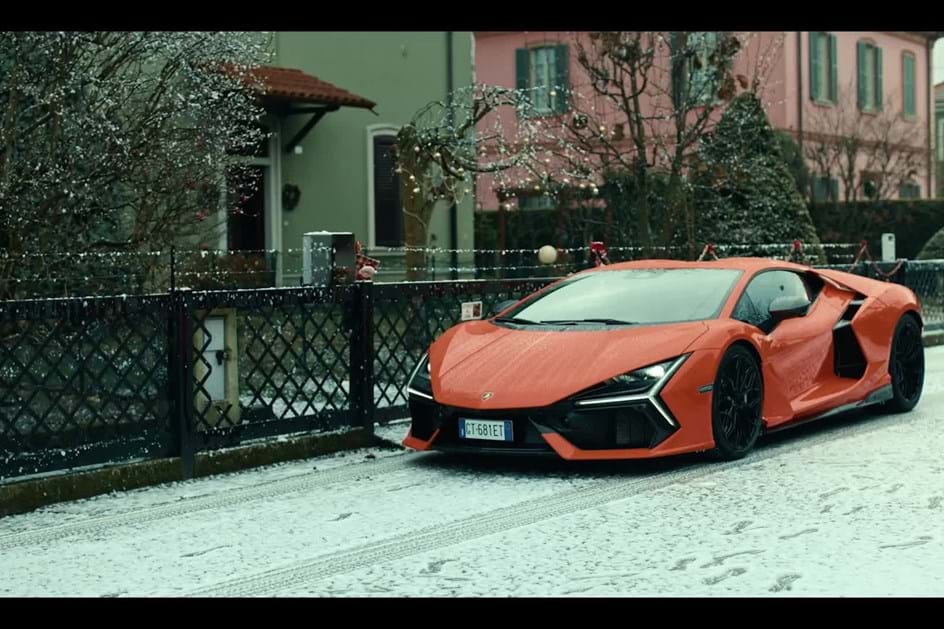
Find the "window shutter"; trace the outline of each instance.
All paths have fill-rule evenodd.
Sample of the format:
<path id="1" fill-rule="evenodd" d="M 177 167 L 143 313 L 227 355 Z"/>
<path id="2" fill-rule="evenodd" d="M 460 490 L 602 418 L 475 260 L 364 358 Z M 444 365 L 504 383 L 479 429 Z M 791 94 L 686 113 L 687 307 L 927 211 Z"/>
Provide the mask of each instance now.
<path id="1" fill-rule="evenodd" d="M 883 106 L 883 74 L 882 49 L 875 46 L 875 101 L 874 105 L 877 110 L 881 110 Z"/>
<path id="2" fill-rule="evenodd" d="M 529 91 L 530 83 L 530 51 L 525 48 L 520 48 L 515 50 L 516 84 L 516 88 L 522 92 L 522 96 L 526 103 L 530 103 L 530 95 Z"/>
<path id="3" fill-rule="evenodd" d="M 838 180 L 834 178 L 829 178 L 831 200 L 835 202 L 839 200 L 839 191 Z"/>
<path id="4" fill-rule="evenodd" d="M 818 202 L 823 201 L 825 197 L 823 188 L 824 178 L 820 177 L 813 178 L 813 201 Z"/>
<path id="5" fill-rule="evenodd" d="M 569 78 L 568 73 L 569 69 L 568 50 L 568 45 L 557 45 L 555 52 L 556 71 L 555 78 L 555 83 L 557 92 L 556 109 L 558 113 L 566 112 L 569 108 Z"/>
<path id="6" fill-rule="evenodd" d="M 944 162 L 944 117 L 939 117 L 938 119 L 937 134 L 934 140 L 937 143 L 939 160 Z"/>
<path id="7" fill-rule="evenodd" d="M 828 99 L 835 104 L 838 103 L 838 67 L 837 40 L 835 35 L 829 35 L 830 75 Z"/>
<path id="8" fill-rule="evenodd" d="M 903 110 L 905 114 L 911 116 L 915 115 L 915 83 L 914 79 L 915 69 L 915 59 L 910 55 L 907 54 L 903 56 L 903 85 L 904 91 Z"/>
<path id="9" fill-rule="evenodd" d="M 899 184 L 899 198 L 912 200 L 916 199 L 920 199 L 920 185 L 910 181 L 908 182 L 903 182 Z"/>
<path id="10" fill-rule="evenodd" d="M 866 46 L 864 42 L 857 42 L 857 86 L 858 104 L 860 109 L 867 109 L 866 97 Z"/>
<path id="11" fill-rule="evenodd" d="M 810 98 L 815 101 L 820 99 L 823 95 L 819 94 L 820 74 L 822 71 L 822 60 L 820 59 L 818 41 L 820 34 L 816 32 L 809 32 L 809 51 L 810 73 Z"/>

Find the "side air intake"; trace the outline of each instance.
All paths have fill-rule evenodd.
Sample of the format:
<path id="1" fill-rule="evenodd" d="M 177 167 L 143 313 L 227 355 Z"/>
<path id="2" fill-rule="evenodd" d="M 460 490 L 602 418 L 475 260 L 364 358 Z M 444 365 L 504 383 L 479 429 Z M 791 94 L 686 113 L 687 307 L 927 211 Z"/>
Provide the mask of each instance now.
<path id="1" fill-rule="evenodd" d="M 843 314 L 834 326 L 833 330 L 834 350 L 834 371 L 838 377 L 860 379 L 865 373 L 866 361 L 852 327 L 852 321 L 862 306 L 866 298 L 863 294 L 856 294 L 855 298 L 850 302 Z"/>

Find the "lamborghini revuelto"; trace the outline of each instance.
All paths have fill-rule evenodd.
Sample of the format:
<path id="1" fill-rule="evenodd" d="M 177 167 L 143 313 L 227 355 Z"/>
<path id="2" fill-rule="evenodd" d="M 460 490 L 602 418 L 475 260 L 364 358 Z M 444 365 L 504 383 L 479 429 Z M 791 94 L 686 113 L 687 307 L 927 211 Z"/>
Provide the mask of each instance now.
<path id="1" fill-rule="evenodd" d="M 842 272 L 765 259 L 734 258 L 707 262 L 652 260 L 615 264 L 581 272 L 555 282 L 485 320 L 468 321 L 452 327 L 433 343 L 407 382 L 412 425 L 404 444 L 415 449 L 461 452 L 555 454 L 567 460 L 645 458 L 708 450 L 727 460 L 747 455 L 761 434 L 861 406 L 881 405 L 891 412 L 909 411 L 919 402 L 925 377 L 921 309 L 915 294 L 906 287 Z"/>

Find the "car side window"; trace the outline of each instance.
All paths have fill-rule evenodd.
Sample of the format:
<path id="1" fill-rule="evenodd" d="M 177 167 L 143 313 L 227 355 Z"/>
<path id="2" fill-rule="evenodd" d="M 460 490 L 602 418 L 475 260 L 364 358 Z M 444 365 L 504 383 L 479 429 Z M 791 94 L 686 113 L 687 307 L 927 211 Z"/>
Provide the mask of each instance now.
<path id="1" fill-rule="evenodd" d="M 793 271 L 766 271 L 754 277 L 746 287 L 732 314 L 733 318 L 756 326 L 767 332 L 771 329 L 773 323 L 769 315 L 769 306 L 775 298 L 783 296 L 803 296 L 809 298 L 809 293 L 806 284 L 800 276 Z"/>

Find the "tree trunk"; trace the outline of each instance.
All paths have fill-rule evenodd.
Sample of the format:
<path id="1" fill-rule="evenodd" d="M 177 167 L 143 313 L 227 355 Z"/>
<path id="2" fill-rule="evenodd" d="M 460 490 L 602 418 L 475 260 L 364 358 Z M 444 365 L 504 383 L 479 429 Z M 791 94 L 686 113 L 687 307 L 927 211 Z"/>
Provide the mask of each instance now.
<path id="1" fill-rule="evenodd" d="M 412 193 L 412 189 L 404 185 L 402 194 L 404 209 L 404 242 L 407 249 L 405 256 L 405 263 L 407 268 L 406 277 L 408 281 L 426 280 L 426 269 L 427 225 L 417 217 L 423 217 L 428 220 L 428 213 L 425 199 L 420 195 Z"/>
<path id="2" fill-rule="evenodd" d="M 651 250 L 652 243 L 651 236 L 651 224 L 648 188 L 647 168 L 644 159 L 637 158 L 634 163 L 634 178 L 636 183 L 638 210 L 638 227 L 639 241 L 642 248 L 644 257 L 649 257 Z"/>
<path id="3" fill-rule="evenodd" d="M 695 247 L 693 240 L 693 229 L 691 225 L 693 221 L 692 210 L 683 189 L 683 182 L 680 169 L 677 165 L 673 165 L 666 193 L 666 206 L 667 210 L 662 235 L 662 245 L 667 247 L 678 244 L 677 235 L 680 228 L 683 232 L 682 246 L 688 249 L 690 255 Z"/>

